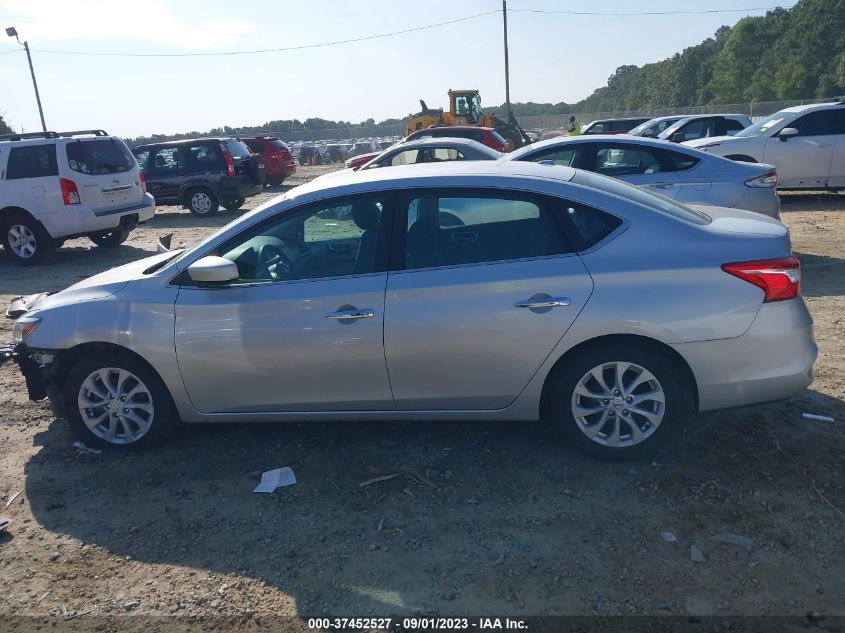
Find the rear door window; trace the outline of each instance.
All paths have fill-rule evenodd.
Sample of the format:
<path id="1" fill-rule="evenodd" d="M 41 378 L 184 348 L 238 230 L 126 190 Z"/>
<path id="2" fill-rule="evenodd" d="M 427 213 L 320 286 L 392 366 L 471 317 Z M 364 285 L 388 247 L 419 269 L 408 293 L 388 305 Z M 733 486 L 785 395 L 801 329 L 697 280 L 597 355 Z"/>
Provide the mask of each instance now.
<path id="1" fill-rule="evenodd" d="M 584 149 L 584 144 L 568 144 L 563 146 L 551 148 L 539 151 L 525 158 L 518 159 L 535 162 L 544 161 L 551 161 L 558 165 L 573 167 L 578 167 L 580 164 L 580 159 Z"/>
<path id="2" fill-rule="evenodd" d="M 408 205 L 408 218 L 404 266 L 410 269 L 440 266 L 459 265 L 548 256 L 571 251 L 548 203 L 539 197 L 480 192 L 438 194 L 432 192 L 413 196 Z"/>
<path id="3" fill-rule="evenodd" d="M 80 139 L 69 142 L 65 147 L 67 156 L 68 166 L 74 171 L 91 175 L 101 175 L 127 172 L 134 168 L 136 161 L 131 153 L 124 143 L 117 139 Z"/>
<path id="4" fill-rule="evenodd" d="M 58 166 L 56 152 L 56 146 L 52 144 L 12 147 L 10 151 L 6 173 L 6 180 L 58 176 Z"/>
<path id="5" fill-rule="evenodd" d="M 224 160 L 219 145 L 212 143 L 205 143 L 187 147 L 187 155 L 201 167 L 210 168 L 224 165 Z"/>
<path id="6" fill-rule="evenodd" d="M 652 174 L 664 171 L 657 152 L 641 146 L 628 144 L 619 144 L 615 145 L 600 145 L 595 154 L 595 161 L 591 170 L 603 174 L 611 176 Z"/>

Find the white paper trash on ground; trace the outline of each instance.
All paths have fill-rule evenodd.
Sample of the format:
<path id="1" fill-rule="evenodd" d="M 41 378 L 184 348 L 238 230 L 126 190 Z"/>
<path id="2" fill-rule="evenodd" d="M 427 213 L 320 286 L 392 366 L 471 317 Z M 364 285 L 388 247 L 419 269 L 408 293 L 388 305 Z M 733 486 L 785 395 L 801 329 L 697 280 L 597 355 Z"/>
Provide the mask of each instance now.
<path id="1" fill-rule="evenodd" d="M 296 483 L 295 475 L 290 467 L 284 467 L 267 471 L 262 474 L 260 482 L 252 492 L 259 493 L 271 493 L 279 487 L 292 485 Z"/>

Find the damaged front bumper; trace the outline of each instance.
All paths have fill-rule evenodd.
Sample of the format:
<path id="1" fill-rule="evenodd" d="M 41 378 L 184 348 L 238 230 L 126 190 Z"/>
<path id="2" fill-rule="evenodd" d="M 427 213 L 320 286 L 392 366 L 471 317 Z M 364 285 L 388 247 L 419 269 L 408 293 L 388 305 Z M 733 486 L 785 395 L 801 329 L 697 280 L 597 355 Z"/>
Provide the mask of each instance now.
<path id="1" fill-rule="evenodd" d="M 25 380 L 29 399 L 35 401 L 43 400 L 45 397 L 49 399 L 53 413 L 57 417 L 63 417 L 60 393 L 52 379 L 53 371 L 53 358 L 52 354 L 34 353 L 23 343 L 12 346 L 0 347 L 0 366 L 3 366 L 6 362 L 13 361 L 17 364 Z"/>

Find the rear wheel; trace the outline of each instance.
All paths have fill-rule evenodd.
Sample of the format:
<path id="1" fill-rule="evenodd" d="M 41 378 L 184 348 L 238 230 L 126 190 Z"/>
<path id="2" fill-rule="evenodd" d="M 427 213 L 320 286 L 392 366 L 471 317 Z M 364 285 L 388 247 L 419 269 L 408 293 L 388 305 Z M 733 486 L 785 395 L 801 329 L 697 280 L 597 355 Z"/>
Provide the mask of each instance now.
<path id="1" fill-rule="evenodd" d="M 189 190 L 186 195 L 186 205 L 193 214 L 199 217 L 210 217 L 215 215 L 219 208 L 219 203 L 215 195 L 209 189 L 202 187 Z"/>
<path id="2" fill-rule="evenodd" d="M 614 460 L 635 458 L 653 450 L 678 430 L 684 414 L 691 410 L 690 386 L 683 379 L 682 374 L 669 357 L 646 346 L 628 345 L 598 345 L 586 350 L 564 366 L 553 376 L 551 406 L 553 422 L 579 450 L 599 458 Z"/>
<path id="3" fill-rule="evenodd" d="M 221 203 L 223 207 L 228 210 L 235 210 L 241 208 L 245 202 L 245 198 L 237 198 L 237 199 Z"/>
<path id="4" fill-rule="evenodd" d="M 56 248 L 56 243 L 49 235 L 39 222 L 27 214 L 16 213 L 0 219 L 0 234 L 4 248 L 13 258 L 18 263 L 26 266 L 41 263 L 49 252 Z"/>
<path id="5" fill-rule="evenodd" d="M 127 353 L 109 351 L 80 358 L 68 374 L 63 391 L 63 404 L 71 429 L 78 439 L 90 447 L 118 450 L 144 448 L 162 442 L 178 428 L 180 422 L 174 405 L 162 381 L 147 365 Z"/>
<path id="6" fill-rule="evenodd" d="M 272 186 L 278 186 L 282 185 L 285 179 L 285 177 L 274 177 L 269 179 L 269 185 Z"/>
<path id="7" fill-rule="evenodd" d="M 100 247 L 115 247 L 126 241 L 131 233 L 131 229 L 121 227 L 117 227 L 111 231 L 103 232 L 95 234 L 89 235 L 89 239 L 95 244 Z"/>

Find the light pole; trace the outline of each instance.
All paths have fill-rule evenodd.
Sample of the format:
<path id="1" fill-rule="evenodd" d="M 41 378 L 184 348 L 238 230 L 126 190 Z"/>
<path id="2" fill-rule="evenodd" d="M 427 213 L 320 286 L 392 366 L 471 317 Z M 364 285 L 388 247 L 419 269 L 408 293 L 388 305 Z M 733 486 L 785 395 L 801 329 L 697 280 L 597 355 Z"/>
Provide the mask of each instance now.
<path id="1" fill-rule="evenodd" d="M 18 34 L 15 27 L 9 27 L 5 29 L 6 33 L 10 37 L 15 37 L 19 44 L 22 44 L 26 52 L 33 84 L 43 131 L 46 132 L 47 130 L 42 107 L 39 93 L 29 49 L 27 40 L 21 43 L 19 39 Z"/>
<path id="2" fill-rule="evenodd" d="M 506 112 L 506 120 L 510 123 L 512 118 L 509 88 L 509 70 L 508 47 L 507 11 L 507 0 L 502 0 L 504 47 L 504 58 L 505 80 L 506 102 L 505 100 Z"/>

